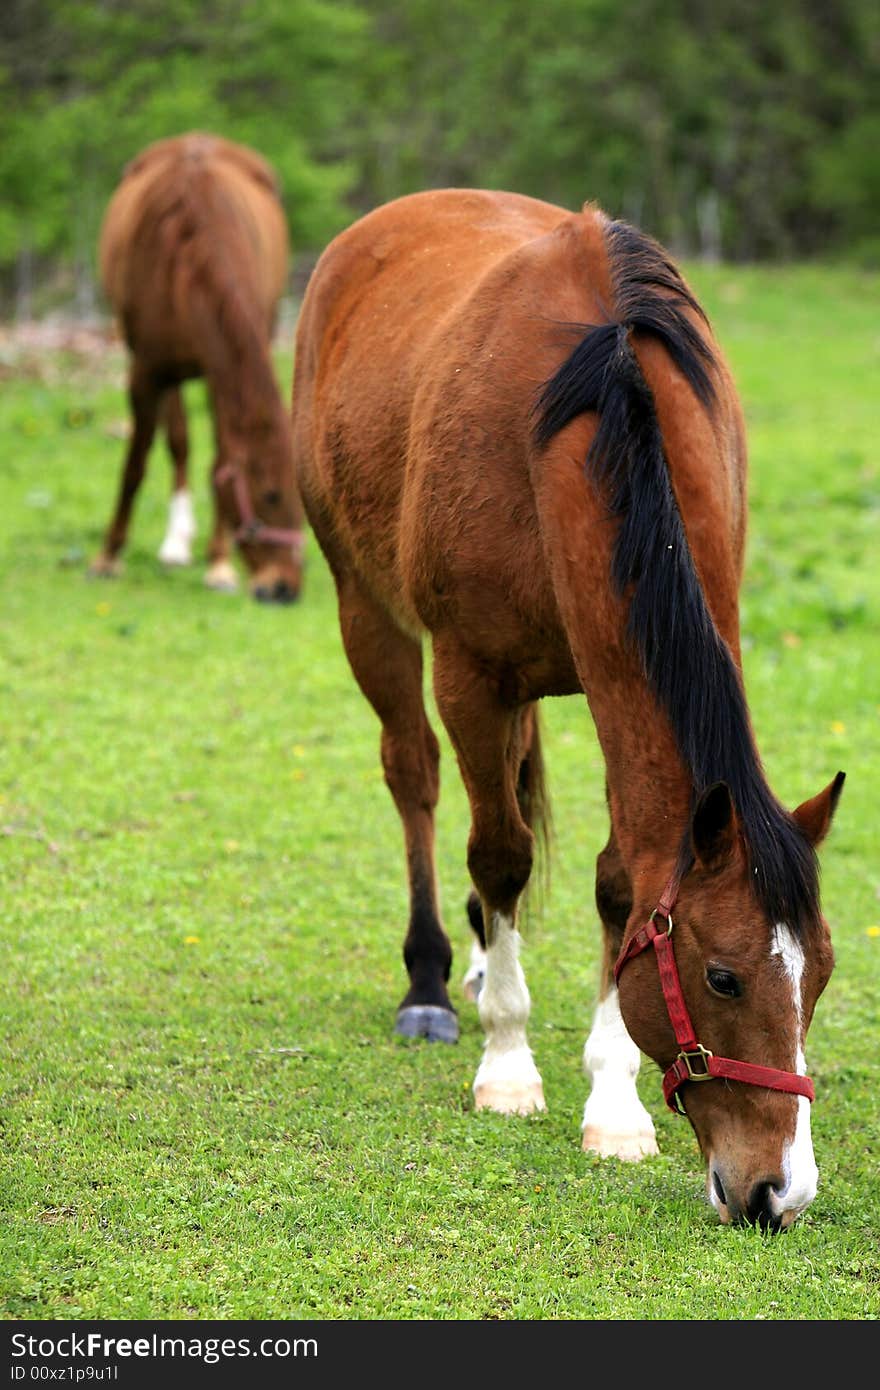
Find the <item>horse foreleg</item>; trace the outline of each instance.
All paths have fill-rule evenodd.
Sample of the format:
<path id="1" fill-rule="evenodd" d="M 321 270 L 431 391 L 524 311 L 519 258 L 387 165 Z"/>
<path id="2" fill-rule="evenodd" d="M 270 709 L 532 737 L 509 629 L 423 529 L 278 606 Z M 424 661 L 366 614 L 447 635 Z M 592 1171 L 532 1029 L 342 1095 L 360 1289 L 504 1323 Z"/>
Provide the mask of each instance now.
<path id="1" fill-rule="evenodd" d="M 345 650 L 358 684 L 381 720 L 381 758 L 386 781 L 401 819 L 404 835 L 410 899 L 409 924 L 402 952 L 411 984 L 397 1011 L 395 1031 L 405 1037 L 423 1037 L 430 1041 L 456 1042 L 458 1038 L 458 1020 L 447 990 L 453 950 L 441 923 L 434 854 L 434 816 L 439 794 L 439 745 L 424 711 L 422 650 L 420 644 L 401 631 L 384 610 L 352 580 L 338 582 L 340 621 Z"/>
<path id="2" fill-rule="evenodd" d="M 90 567 L 90 572 L 97 577 L 115 577 L 120 571 L 119 554 L 126 541 L 134 498 L 143 480 L 147 456 L 155 433 L 159 395 L 157 388 L 151 377 L 136 365 L 132 365 L 129 383 L 129 397 L 133 418 L 133 428 L 128 447 L 114 515 L 106 532 L 103 548 Z"/>
<path id="3" fill-rule="evenodd" d="M 212 487 L 213 513 L 213 525 L 208 547 L 208 566 L 204 581 L 207 587 L 219 592 L 236 593 L 239 587 L 238 575 L 231 559 L 232 545 L 231 530 L 224 520 L 218 494 L 216 481 Z M 220 464 L 219 457 L 215 462 L 213 471 L 215 476 Z"/>
<path id="4" fill-rule="evenodd" d="M 485 978 L 477 1002 L 486 1041 L 474 1084 L 475 1106 L 504 1113 L 528 1113 L 545 1108 L 542 1083 L 527 1038 L 530 997 L 519 958 L 520 938 L 516 926 L 517 903 L 531 872 L 534 839 L 520 812 L 515 787 L 522 754 L 522 713 L 501 704 L 487 679 L 455 644 L 434 641 L 434 683 L 438 707 L 455 748 L 471 806 L 472 823 L 468 847 L 468 867 L 481 901 L 486 947 Z"/>
<path id="5" fill-rule="evenodd" d="M 628 1034 L 620 1011 L 613 970 L 632 903 L 630 884 L 612 831 L 608 843 L 597 859 L 596 899 L 603 930 L 603 957 L 600 998 L 584 1051 L 584 1068 L 591 1081 L 591 1090 L 585 1105 L 582 1127 L 582 1146 L 585 1151 L 626 1160 L 637 1160 L 658 1152 L 653 1120 L 637 1094 L 636 1082 L 641 1058 L 639 1050 Z"/>
<path id="6" fill-rule="evenodd" d="M 160 560 L 167 565 L 189 565 L 192 558 L 192 543 L 196 530 L 192 498 L 188 485 L 188 460 L 189 446 L 186 416 L 180 387 L 168 388 L 162 404 L 162 414 L 167 443 L 173 466 L 173 488 L 170 502 L 167 530 L 158 553 Z"/>

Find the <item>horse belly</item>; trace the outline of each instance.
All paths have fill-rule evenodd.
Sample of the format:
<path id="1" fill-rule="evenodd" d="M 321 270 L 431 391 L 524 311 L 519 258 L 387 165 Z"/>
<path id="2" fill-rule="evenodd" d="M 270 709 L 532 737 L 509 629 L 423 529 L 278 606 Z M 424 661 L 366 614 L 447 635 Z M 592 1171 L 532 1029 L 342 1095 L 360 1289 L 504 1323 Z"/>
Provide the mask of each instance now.
<path id="1" fill-rule="evenodd" d="M 448 603 L 431 605 L 429 628 L 435 637 L 449 630 L 493 679 L 503 703 L 516 705 L 545 697 L 574 694 L 581 690 L 568 642 L 556 615 L 551 615 L 532 591 L 527 602 L 523 593 L 513 593 L 501 579 L 484 577 L 457 584 Z"/>
<path id="2" fill-rule="evenodd" d="M 511 703 L 574 692 L 580 688 L 556 602 L 533 507 L 487 506 L 471 494 L 456 497 L 454 488 L 446 492 L 444 505 L 427 508 L 418 502 L 418 488 L 407 495 L 400 535 L 404 586 L 422 626 L 433 635 L 454 631 L 459 641 L 484 668 L 493 673 Z M 413 522 L 413 510 L 418 511 L 419 524 Z"/>
<path id="3" fill-rule="evenodd" d="M 294 426 L 294 465 L 298 488 L 311 528 L 339 586 L 355 575 L 359 583 L 403 630 L 418 639 L 424 630 L 402 577 L 398 547 L 399 507 L 403 468 L 395 457 L 395 437 L 376 438 L 367 431 L 357 431 L 344 414 L 326 416 L 317 411 L 302 382 L 295 379 Z M 377 470 L 372 464 L 378 456 L 383 466 Z"/>

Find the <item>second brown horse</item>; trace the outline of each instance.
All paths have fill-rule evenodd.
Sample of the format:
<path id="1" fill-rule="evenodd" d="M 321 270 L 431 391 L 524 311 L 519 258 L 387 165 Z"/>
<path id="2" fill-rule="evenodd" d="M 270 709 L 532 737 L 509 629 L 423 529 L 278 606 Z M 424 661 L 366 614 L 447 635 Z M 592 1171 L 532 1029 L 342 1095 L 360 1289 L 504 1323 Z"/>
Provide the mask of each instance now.
<path id="1" fill-rule="evenodd" d="M 205 378 L 214 422 L 216 456 L 213 473 L 214 521 L 206 583 L 220 590 L 237 586 L 230 555 L 233 536 L 250 573 L 252 594 L 263 601 L 289 601 L 299 594 L 302 568 L 302 512 L 293 479 L 290 422 L 279 393 L 271 356 L 271 336 L 288 269 L 289 247 L 285 217 L 273 171 L 255 151 L 215 136 L 195 132 L 152 144 L 128 165 L 104 217 L 99 250 L 102 281 L 130 349 L 129 393 L 133 424 L 114 514 L 91 573 L 103 576 L 118 574 L 134 499 L 143 479 L 147 457 L 158 423 L 163 423 L 175 469 L 168 530 L 159 553 L 165 564 L 188 564 L 196 522 L 187 477 L 187 428 L 180 387 L 186 379 Z"/>

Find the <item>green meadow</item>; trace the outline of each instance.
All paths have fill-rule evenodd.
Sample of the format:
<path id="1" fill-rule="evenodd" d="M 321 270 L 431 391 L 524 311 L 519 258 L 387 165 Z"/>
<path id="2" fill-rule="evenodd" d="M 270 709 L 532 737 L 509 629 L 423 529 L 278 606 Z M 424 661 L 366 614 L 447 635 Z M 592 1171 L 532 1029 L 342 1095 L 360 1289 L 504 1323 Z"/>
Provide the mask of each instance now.
<path id="1" fill-rule="evenodd" d="M 121 350 L 102 358 L 58 352 L 0 358 L 0 1231 L 0 1314 L 7 1319 L 875 1319 L 880 1311 L 878 988 L 880 917 L 877 798 L 880 787 L 880 276 L 824 267 L 745 269 L 693 267 L 690 274 L 739 381 L 750 437 L 750 526 L 742 609 L 746 687 L 759 746 L 772 788 L 791 807 L 846 770 L 847 784 L 820 863 L 837 964 L 807 1039 L 819 1188 L 815 1203 L 784 1236 L 721 1227 L 705 1199 L 703 1164 L 689 1125 L 664 1107 L 657 1069 L 645 1060 L 638 1088 L 656 1123 L 661 1155 L 634 1166 L 583 1155 L 578 1131 L 587 1088 L 580 1060 L 599 981 L 600 936 L 593 901 L 594 860 L 606 837 L 602 763 L 584 700 L 545 701 L 543 709 L 555 838 L 549 890 L 528 915 L 523 961 L 533 1000 L 531 1035 L 549 1111 L 525 1120 L 474 1112 L 471 1086 L 483 1042 L 476 1011 L 460 991 L 470 942 L 465 914 L 468 812 L 454 760 L 437 717 L 443 752 L 437 859 L 462 1033 L 456 1047 L 405 1042 L 391 1031 L 405 983 L 402 947 L 407 907 L 401 829 L 379 769 L 379 724 L 354 683 L 341 649 L 330 575 L 311 537 L 301 603 L 279 610 L 205 589 L 202 564 L 166 573 L 157 561 L 171 474 L 162 445 L 155 446 L 120 580 L 87 579 L 118 483 L 127 413 Z M 208 535 L 209 424 L 202 385 L 188 386 L 200 544 Z M 291 351 L 276 360 L 285 398 L 290 394 Z"/>

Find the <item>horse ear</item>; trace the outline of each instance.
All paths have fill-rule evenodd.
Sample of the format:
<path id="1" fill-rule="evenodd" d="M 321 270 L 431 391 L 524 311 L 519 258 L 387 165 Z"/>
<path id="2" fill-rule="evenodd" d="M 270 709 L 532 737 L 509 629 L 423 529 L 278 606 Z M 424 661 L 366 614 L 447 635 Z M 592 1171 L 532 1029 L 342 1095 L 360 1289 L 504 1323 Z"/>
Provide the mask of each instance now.
<path id="1" fill-rule="evenodd" d="M 824 790 L 814 797 L 804 802 L 793 811 L 793 817 L 814 847 L 819 845 L 828 833 L 845 780 L 845 772 L 839 771 L 833 780 Z"/>
<path id="2" fill-rule="evenodd" d="M 696 859 L 707 869 L 718 869 L 733 853 L 737 831 L 736 817 L 729 787 L 725 782 L 717 782 L 704 791 L 698 799 L 691 821 L 691 838 Z"/>

